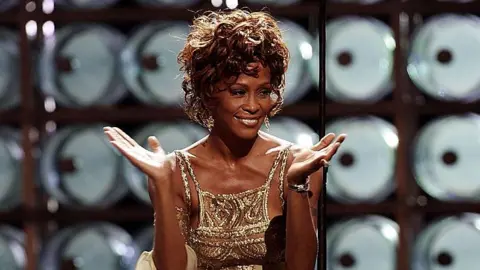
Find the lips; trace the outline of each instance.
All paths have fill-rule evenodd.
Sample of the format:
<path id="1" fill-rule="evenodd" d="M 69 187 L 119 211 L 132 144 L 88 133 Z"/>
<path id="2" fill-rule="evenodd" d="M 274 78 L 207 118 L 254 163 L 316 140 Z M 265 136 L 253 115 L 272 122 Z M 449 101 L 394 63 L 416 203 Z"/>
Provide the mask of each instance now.
<path id="1" fill-rule="evenodd" d="M 234 117 L 235 119 L 246 126 L 251 127 L 255 127 L 259 122 L 259 118 L 248 118 Z"/>

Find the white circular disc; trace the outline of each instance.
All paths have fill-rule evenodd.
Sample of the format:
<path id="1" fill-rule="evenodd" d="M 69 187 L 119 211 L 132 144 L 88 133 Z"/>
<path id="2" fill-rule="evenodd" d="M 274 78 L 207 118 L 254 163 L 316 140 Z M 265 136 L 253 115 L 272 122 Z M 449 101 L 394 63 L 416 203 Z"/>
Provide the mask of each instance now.
<path id="1" fill-rule="evenodd" d="M 427 94 L 437 99 L 446 100 L 468 101 L 480 99 L 480 72 L 474 72 L 477 68 L 477 64 L 480 60 L 480 27 L 479 18 L 474 16 L 467 16 L 448 14 L 435 16 L 431 18 L 422 26 L 417 29 L 413 37 L 412 42 L 411 49 L 408 60 L 408 73 L 413 82 L 423 91 Z"/>
<path id="2" fill-rule="evenodd" d="M 414 172 L 417 182 L 425 192 L 434 197 L 441 200 L 479 200 L 480 188 L 480 173 L 476 165 L 480 163 L 480 131 L 480 115 L 469 114 L 467 115 L 447 116 L 435 120 L 429 123 L 419 131 L 414 147 Z"/>
<path id="3" fill-rule="evenodd" d="M 111 104 L 117 102 L 126 94 L 126 90 L 121 79 L 118 59 L 120 50 L 125 42 L 125 37 L 118 31 L 108 26 L 92 24 L 74 24 L 59 29 L 54 35 L 46 36 L 39 63 L 39 74 L 41 89 L 47 96 L 52 96 L 61 104 L 65 106 L 76 107 Z M 68 63 L 71 71 L 61 71 L 57 66 L 57 60 Z"/>
<path id="4" fill-rule="evenodd" d="M 390 195 L 393 191 L 395 187 L 394 174 L 395 169 L 396 151 L 398 143 L 398 139 L 395 127 L 381 118 L 373 117 L 355 117 L 337 120 L 328 124 L 326 128 L 326 133 L 333 133 L 337 134 L 346 133 L 348 137 L 331 160 L 328 172 L 327 193 L 333 198 L 344 203 L 371 202 L 377 202 L 381 201 Z"/>
<path id="5" fill-rule="evenodd" d="M 18 39 L 18 35 L 10 30 L 2 27 L 0 27 L 0 109 L 9 109 L 20 104 L 20 92 L 19 88 L 20 82 L 20 64 L 18 46 L 19 48 Z"/>
<path id="6" fill-rule="evenodd" d="M 310 75 L 308 72 L 307 60 L 311 57 L 312 53 L 311 36 L 303 27 L 291 21 L 285 19 L 278 22 L 283 35 L 283 39 L 286 44 L 290 54 L 290 62 L 285 77 L 284 105 L 289 105 L 294 103 L 301 99 L 305 95 L 307 94 L 312 82 Z"/>
<path id="7" fill-rule="evenodd" d="M 345 102 L 375 102 L 382 98 L 392 90 L 393 86 L 392 80 L 393 68 L 393 55 L 395 47 L 395 41 L 391 29 L 384 23 L 372 18 L 365 18 L 350 16 L 338 18 L 328 22 L 326 32 L 327 36 L 326 51 L 326 68 L 327 72 L 326 85 L 328 97 L 334 100 Z"/>
<path id="8" fill-rule="evenodd" d="M 83 130 L 71 136 L 64 144 L 58 154 L 58 158 L 72 158 L 76 169 L 74 173 L 67 173 L 62 175 L 62 181 L 66 191 L 84 204 L 89 205 L 97 203 L 110 194 L 111 190 L 115 189 L 117 183 L 119 157 L 109 144 L 104 134 L 100 134 L 95 130 Z"/>
<path id="9" fill-rule="evenodd" d="M 473 213 L 466 213 L 459 216 L 446 217 L 437 220 L 427 225 L 420 233 L 416 239 L 413 253 L 412 264 L 412 270 L 421 270 L 425 269 L 432 270 L 476 270 L 478 267 L 478 254 L 474 251 L 480 249 L 480 215 Z"/>
<path id="10" fill-rule="evenodd" d="M 183 103 L 184 97 L 184 92 L 182 88 L 183 75 L 180 70 L 180 66 L 177 61 L 178 54 L 185 44 L 186 38 L 189 32 L 189 25 L 185 22 L 173 21 L 171 22 L 158 22 L 149 24 L 138 29 L 131 36 L 121 54 L 123 74 L 124 80 L 132 94 L 141 101 L 148 104 L 158 105 L 179 106 Z M 155 57 L 157 68 L 152 69 L 144 68 L 141 61 L 145 57 Z"/>
<path id="11" fill-rule="evenodd" d="M 394 270 L 396 266 L 396 251 L 398 240 L 399 229 L 397 224 L 391 220 L 378 216 L 366 216 L 366 217 L 350 219 L 342 222 L 337 222 L 327 230 L 327 270 L 339 270 L 348 269 L 349 267 L 342 265 L 339 259 L 347 255 L 352 259 L 350 268 L 358 270 L 380 269 L 385 270 Z"/>

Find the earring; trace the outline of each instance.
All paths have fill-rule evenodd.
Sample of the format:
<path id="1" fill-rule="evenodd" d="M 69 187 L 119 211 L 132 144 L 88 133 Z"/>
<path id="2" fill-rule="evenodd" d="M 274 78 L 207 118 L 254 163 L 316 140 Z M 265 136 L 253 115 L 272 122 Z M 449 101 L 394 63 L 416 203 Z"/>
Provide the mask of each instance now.
<path id="1" fill-rule="evenodd" d="M 270 125 L 268 116 L 265 116 L 265 117 L 264 121 L 265 125 L 266 128 L 268 132 L 269 130 Z"/>
<path id="2" fill-rule="evenodd" d="M 212 117 L 209 117 L 207 120 L 206 126 L 209 131 L 211 131 L 214 125 L 214 121 Z"/>

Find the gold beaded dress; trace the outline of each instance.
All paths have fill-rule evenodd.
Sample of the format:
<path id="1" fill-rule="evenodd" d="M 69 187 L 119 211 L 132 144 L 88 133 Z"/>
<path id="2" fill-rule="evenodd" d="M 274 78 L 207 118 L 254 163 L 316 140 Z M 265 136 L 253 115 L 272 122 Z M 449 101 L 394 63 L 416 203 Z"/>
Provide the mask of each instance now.
<path id="1" fill-rule="evenodd" d="M 278 176 L 278 185 L 282 209 L 286 206 L 283 197 L 283 187 L 285 171 L 289 150 L 289 146 L 278 153 L 275 159 L 264 184 L 256 188 L 233 194 L 213 194 L 201 188 L 196 178 L 187 154 L 182 151 L 175 152 L 184 186 L 187 209 L 177 208 L 177 218 L 183 234 L 186 240 L 188 263 L 186 270 L 279 270 L 284 269 L 285 231 L 285 221 L 279 216 L 278 222 L 271 220 L 268 215 L 268 200 L 274 176 Z M 189 176 L 198 195 L 199 211 L 199 223 L 197 228 L 190 228 L 189 211 L 191 204 L 191 197 L 189 183 Z M 136 270 L 156 270 L 150 252 L 143 252 L 137 264 Z"/>

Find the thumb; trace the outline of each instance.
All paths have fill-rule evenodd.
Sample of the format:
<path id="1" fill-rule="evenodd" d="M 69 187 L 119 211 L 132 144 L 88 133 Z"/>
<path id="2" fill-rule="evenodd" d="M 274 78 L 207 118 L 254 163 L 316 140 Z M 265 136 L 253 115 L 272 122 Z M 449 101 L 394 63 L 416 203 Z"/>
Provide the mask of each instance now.
<path id="1" fill-rule="evenodd" d="M 160 151 L 164 151 L 161 148 L 160 144 L 158 140 L 155 136 L 149 136 L 148 139 L 148 143 L 149 147 L 152 151 L 156 153 Z"/>

